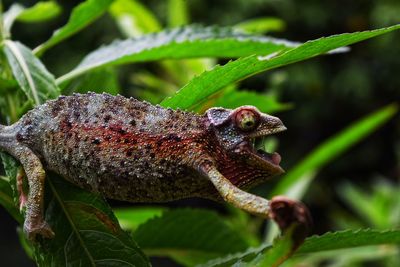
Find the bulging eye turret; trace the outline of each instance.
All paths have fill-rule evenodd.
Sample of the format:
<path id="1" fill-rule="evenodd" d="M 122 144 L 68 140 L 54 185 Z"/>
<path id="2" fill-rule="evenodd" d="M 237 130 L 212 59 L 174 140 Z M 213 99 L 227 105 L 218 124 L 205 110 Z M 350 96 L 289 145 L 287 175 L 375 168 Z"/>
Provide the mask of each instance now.
<path id="1" fill-rule="evenodd" d="M 251 110 L 245 109 L 238 111 L 235 118 L 237 127 L 244 131 L 249 131 L 253 130 L 258 126 L 259 122 L 259 115 L 255 113 Z"/>

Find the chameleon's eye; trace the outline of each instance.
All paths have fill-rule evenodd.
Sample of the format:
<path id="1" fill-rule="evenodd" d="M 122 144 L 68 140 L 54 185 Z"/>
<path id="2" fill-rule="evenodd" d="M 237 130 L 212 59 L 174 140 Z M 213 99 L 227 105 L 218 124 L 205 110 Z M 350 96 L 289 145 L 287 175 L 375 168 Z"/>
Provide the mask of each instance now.
<path id="1" fill-rule="evenodd" d="M 249 110 L 242 110 L 238 112 L 236 116 L 236 123 L 239 128 L 245 131 L 249 131 L 255 129 L 258 125 L 258 116 L 253 111 Z"/>

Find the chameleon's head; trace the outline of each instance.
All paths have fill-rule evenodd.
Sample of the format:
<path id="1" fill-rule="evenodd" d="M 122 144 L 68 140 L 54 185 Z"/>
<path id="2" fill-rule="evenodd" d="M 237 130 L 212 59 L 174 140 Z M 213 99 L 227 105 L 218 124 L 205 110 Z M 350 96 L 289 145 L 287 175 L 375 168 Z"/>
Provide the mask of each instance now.
<path id="1" fill-rule="evenodd" d="M 210 124 L 210 128 L 214 131 L 220 145 L 229 153 L 230 157 L 237 158 L 254 168 L 261 169 L 266 172 L 271 176 L 283 173 L 283 169 L 279 165 L 281 158 L 278 153 L 269 153 L 261 149 L 256 149 L 254 145 L 258 143 L 266 136 L 287 130 L 279 118 L 262 113 L 255 106 L 242 106 L 233 110 L 222 108 L 210 108 L 206 113 Z"/>

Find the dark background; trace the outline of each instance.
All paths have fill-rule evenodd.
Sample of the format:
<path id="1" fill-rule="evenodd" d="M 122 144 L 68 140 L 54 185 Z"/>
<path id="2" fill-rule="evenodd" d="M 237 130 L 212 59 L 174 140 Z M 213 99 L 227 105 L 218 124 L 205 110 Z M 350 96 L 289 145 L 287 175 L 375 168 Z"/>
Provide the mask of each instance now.
<path id="1" fill-rule="evenodd" d="M 285 123 L 289 130 L 279 136 L 279 151 L 283 158 L 282 166 L 286 169 L 302 159 L 310 151 L 327 138 L 342 129 L 350 123 L 387 104 L 400 100 L 400 80 L 398 76 L 400 68 L 400 34 L 396 32 L 354 45 L 349 53 L 324 56 L 258 75 L 243 82 L 241 87 L 259 91 L 272 90 L 279 95 L 281 101 L 293 103 L 294 109 L 277 114 Z M 232 0 L 216 1 L 188 0 L 191 22 L 207 25 L 233 25 L 244 20 L 271 15 L 283 19 L 287 24 L 285 30 L 270 35 L 295 41 L 304 41 L 338 33 L 367 30 L 387 26 L 400 22 L 400 2 L 395 0 L 365 1 L 322 1 L 314 0 L 292 1 Z M 346 180 L 366 188 L 378 175 L 394 182 L 399 182 L 400 172 L 399 160 L 400 154 L 399 134 L 400 130 L 399 115 L 383 127 L 341 156 L 320 172 L 305 199 L 316 221 L 314 233 L 322 233 L 332 229 L 333 225 L 329 205 L 346 207 L 335 193 L 336 186 Z M 42 59 L 50 71 L 58 76 L 75 66 L 85 54 L 114 39 L 121 36 L 113 21 L 106 15 L 86 29 L 48 51 Z M 0 208 L 0 266 L 33 266 L 20 247 L 16 233 L 16 224 L 3 208 Z M 58 1 L 64 8 L 63 15 L 46 23 L 30 25 L 17 23 L 12 31 L 14 39 L 19 40 L 32 48 L 47 40 L 54 30 L 62 26 L 67 21 L 69 12 L 79 1 Z M 135 95 L 135 89 L 123 75 L 132 71 L 131 66 L 121 68 L 119 76 L 124 95 Z M 146 5 L 157 14 L 161 20 L 166 21 L 165 3 L 161 1 L 146 1 Z M 35 1 L 3 1 L 5 11 L 14 2 L 22 3 L 27 6 L 33 5 Z M 193 200 L 189 202 L 178 202 L 173 205 L 207 205 L 211 203 Z M 142 64 L 134 67 L 152 69 L 151 64 Z"/>

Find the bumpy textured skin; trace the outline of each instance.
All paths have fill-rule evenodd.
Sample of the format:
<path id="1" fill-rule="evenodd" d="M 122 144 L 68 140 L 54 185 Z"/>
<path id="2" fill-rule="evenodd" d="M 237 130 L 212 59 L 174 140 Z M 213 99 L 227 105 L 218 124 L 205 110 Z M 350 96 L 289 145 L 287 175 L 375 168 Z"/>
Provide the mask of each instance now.
<path id="1" fill-rule="evenodd" d="M 55 101 L 50 101 L 30 112 L 19 122 L 20 128 L 17 133 L 17 140 L 30 148 L 39 157 L 46 168 L 61 175 L 75 184 L 88 190 L 101 193 L 110 198 L 138 202 L 170 201 L 170 200 L 194 196 L 210 198 L 219 197 L 212 183 L 195 169 L 208 155 L 214 159 L 221 173 L 236 185 L 258 182 L 260 177 L 267 178 L 272 175 L 257 169 L 250 169 L 241 161 L 232 159 L 220 146 L 216 137 L 210 131 L 207 117 L 152 105 L 132 98 L 128 99 L 121 96 L 113 96 L 105 94 L 88 94 L 69 97 L 61 97 Z"/>
<path id="2" fill-rule="evenodd" d="M 249 137 L 269 134 L 270 129 L 284 127 L 278 118 L 255 112 L 261 125 L 253 132 L 238 131 L 235 121 L 236 111 L 219 108 L 211 109 L 203 115 L 167 109 L 131 98 L 101 94 L 88 93 L 63 96 L 37 107 L 26 114 L 14 126 L 0 126 L 0 147 L 20 160 L 28 177 L 30 189 L 27 205 L 27 216 L 24 228 L 30 238 L 34 240 L 36 233 L 50 238 L 54 235 L 43 219 L 43 206 L 44 168 L 56 172 L 77 186 L 99 193 L 109 198 L 134 202 L 162 202 L 189 197 L 200 197 L 218 200 L 225 200 L 250 212 L 268 217 L 271 212 L 268 201 L 245 192 L 238 188 L 248 188 L 282 172 L 280 167 L 266 163 L 247 151 Z M 256 110 L 252 106 L 243 109 Z"/>

